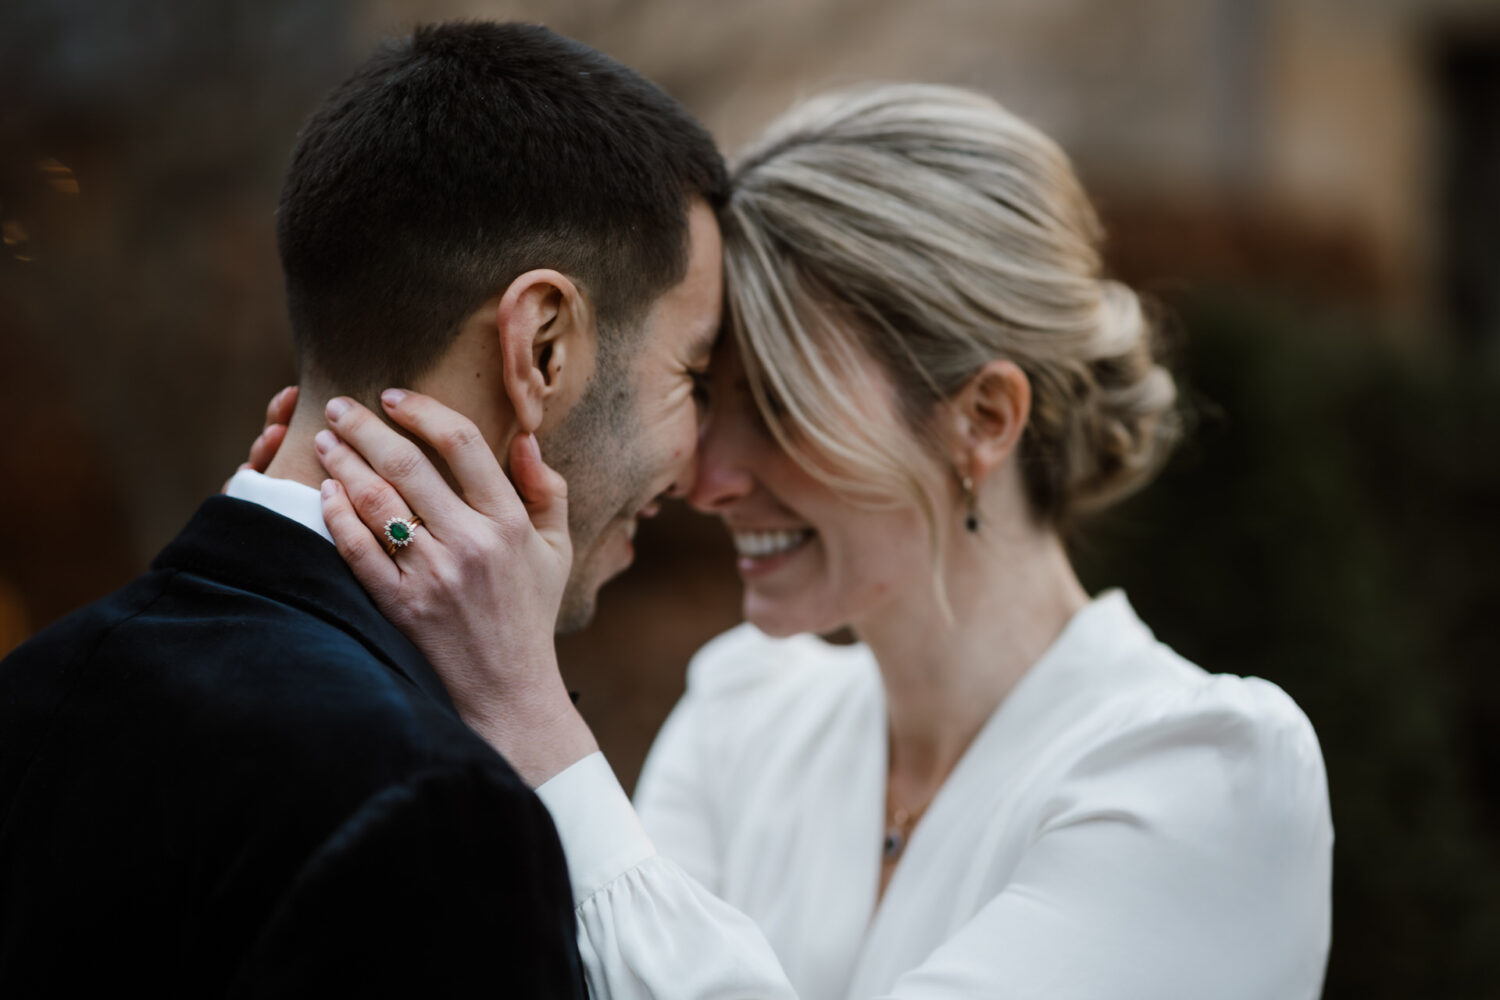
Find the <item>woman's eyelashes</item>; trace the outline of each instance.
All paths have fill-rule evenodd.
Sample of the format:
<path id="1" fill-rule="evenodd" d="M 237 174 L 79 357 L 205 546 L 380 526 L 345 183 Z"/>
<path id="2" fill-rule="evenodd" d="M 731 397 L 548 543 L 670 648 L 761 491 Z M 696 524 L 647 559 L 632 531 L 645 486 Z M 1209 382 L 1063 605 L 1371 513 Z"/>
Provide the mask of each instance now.
<path id="1" fill-rule="evenodd" d="M 777 426 L 784 432 L 788 432 L 792 429 L 788 426 L 788 410 L 778 395 L 768 387 L 761 385 L 759 397 L 747 391 L 747 400 L 751 414 L 755 422 L 763 431 L 770 432 L 773 426 Z"/>
<path id="2" fill-rule="evenodd" d="M 767 387 L 763 392 L 763 398 L 767 412 L 778 421 L 783 420 L 788 414 L 788 410 L 779 395 Z"/>

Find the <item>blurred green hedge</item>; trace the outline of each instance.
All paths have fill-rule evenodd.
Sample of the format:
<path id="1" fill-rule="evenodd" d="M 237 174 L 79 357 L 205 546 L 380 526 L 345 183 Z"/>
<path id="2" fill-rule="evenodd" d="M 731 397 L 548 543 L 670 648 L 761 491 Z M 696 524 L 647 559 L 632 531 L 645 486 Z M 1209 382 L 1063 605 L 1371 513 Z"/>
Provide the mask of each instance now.
<path id="1" fill-rule="evenodd" d="M 1176 305 L 1179 370 L 1196 426 L 1157 484 L 1085 528 L 1074 550 L 1090 589 L 1121 585 L 1161 639 L 1211 671 L 1262 676 L 1284 687 L 1304 709 L 1318 730 L 1327 764 L 1336 835 L 1334 934 L 1326 997 L 1500 997 L 1500 617 L 1493 608 L 1500 585 L 1500 373 L 1482 359 L 1455 357 L 1442 338 L 1395 347 L 1360 319 L 1220 294 Z"/>

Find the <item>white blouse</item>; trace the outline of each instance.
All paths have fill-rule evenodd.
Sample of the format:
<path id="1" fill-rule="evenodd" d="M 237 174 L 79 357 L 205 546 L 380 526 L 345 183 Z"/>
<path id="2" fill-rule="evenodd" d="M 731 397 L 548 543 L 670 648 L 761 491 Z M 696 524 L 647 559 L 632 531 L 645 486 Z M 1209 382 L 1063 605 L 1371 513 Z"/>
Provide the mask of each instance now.
<path id="1" fill-rule="evenodd" d="M 885 699 L 876 663 L 864 646 L 835 647 L 808 635 L 777 641 L 743 625 L 708 643 L 689 668 L 688 689 L 652 748 L 638 788 L 639 821 L 602 756 L 587 757 L 540 787 L 568 856 L 589 987 L 594 998 L 848 1000 L 976 1000 L 980 998 L 1276 998 L 1317 998 L 1329 948 L 1332 829 L 1324 768 L 1315 734 L 1305 716 L 1282 690 L 1261 679 L 1209 675 L 1155 640 L 1118 591 L 1082 609 L 989 719 L 920 820 L 878 906 L 887 752 Z"/>

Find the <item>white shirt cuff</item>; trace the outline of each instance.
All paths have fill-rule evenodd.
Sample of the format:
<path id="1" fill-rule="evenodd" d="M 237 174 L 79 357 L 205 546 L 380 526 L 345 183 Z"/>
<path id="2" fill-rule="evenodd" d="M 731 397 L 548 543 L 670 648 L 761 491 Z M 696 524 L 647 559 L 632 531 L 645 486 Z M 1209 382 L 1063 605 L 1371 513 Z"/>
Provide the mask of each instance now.
<path id="1" fill-rule="evenodd" d="M 581 905 L 607 885 L 657 853 L 602 751 L 586 756 L 539 786 L 535 791 L 548 810 L 559 835 L 567 862 L 576 907 Z"/>

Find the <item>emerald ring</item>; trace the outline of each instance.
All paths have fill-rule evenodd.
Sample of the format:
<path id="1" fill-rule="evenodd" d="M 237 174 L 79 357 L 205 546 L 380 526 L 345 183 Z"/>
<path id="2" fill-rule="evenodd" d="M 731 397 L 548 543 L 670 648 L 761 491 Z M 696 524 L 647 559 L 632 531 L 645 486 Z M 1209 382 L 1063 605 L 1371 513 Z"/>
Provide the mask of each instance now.
<path id="1" fill-rule="evenodd" d="M 398 549 L 406 547 L 414 540 L 414 530 L 422 524 L 421 518 L 414 514 L 408 518 L 393 518 L 386 522 L 384 529 L 387 554 L 393 557 Z"/>

